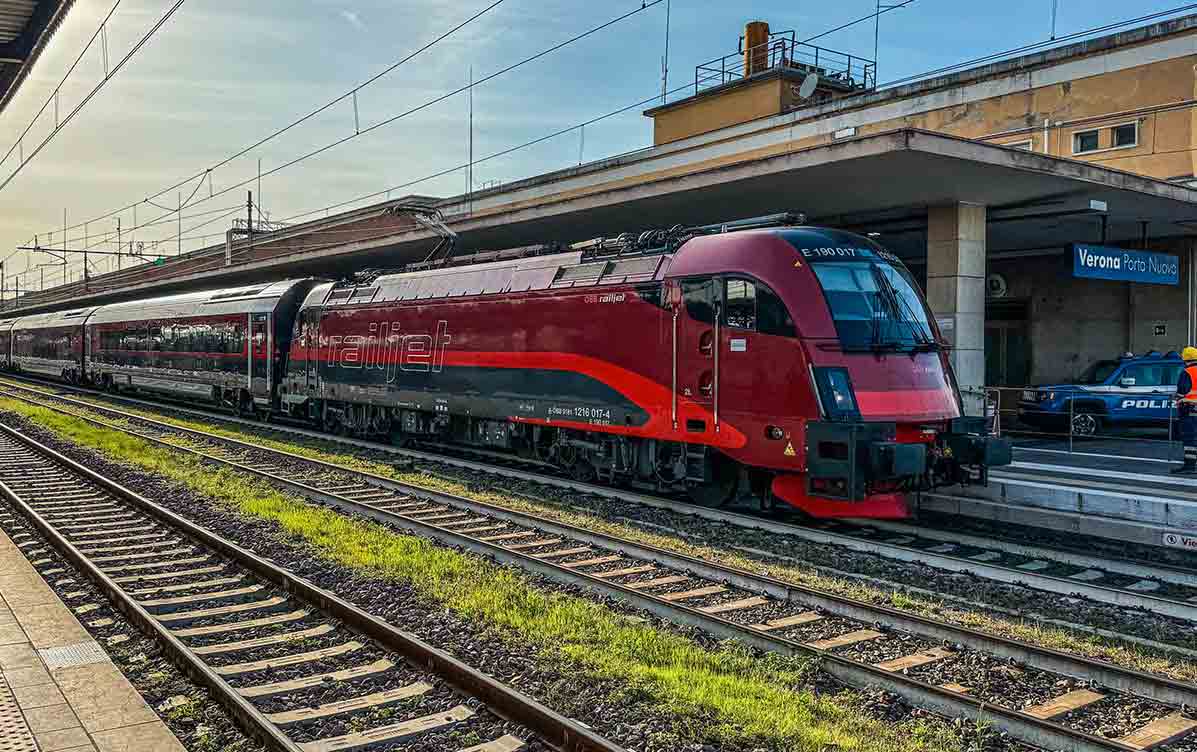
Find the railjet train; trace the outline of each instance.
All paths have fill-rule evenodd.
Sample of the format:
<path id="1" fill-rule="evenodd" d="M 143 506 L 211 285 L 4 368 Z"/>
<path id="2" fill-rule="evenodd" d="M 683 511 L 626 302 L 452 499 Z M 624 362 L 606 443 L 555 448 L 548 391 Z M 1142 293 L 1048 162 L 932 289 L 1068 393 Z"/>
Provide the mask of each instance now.
<path id="1" fill-rule="evenodd" d="M 944 485 L 985 482 L 988 468 L 1010 462 L 1009 443 L 985 434 L 983 421 L 962 417 L 960 398 L 938 332 L 917 286 L 899 259 L 870 239 L 842 231 L 787 224 L 785 216 L 624 236 L 562 247 L 489 252 L 393 272 L 364 272 L 342 282 L 300 279 L 36 315 L 0 322 L 0 359 L 11 369 L 124 392 L 133 391 L 226 405 L 239 414 L 304 420 L 327 431 L 413 443 L 454 444 L 507 452 L 561 468 L 577 478 L 690 495 L 697 504 L 784 503 L 817 517 L 907 517 L 907 494 Z"/>

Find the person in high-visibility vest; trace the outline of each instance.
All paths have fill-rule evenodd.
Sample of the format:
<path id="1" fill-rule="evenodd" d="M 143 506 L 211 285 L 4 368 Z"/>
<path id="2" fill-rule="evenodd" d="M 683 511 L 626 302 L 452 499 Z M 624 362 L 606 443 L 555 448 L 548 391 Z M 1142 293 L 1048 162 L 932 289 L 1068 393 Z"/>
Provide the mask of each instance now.
<path id="1" fill-rule="evenodd" d="M 1182 355 L 1185 365 L 1178 378 L 1177 391 L 1177 405 L 1181 439 L 1184 453 L 1183 464 L 1178 468 L 1173 468 L 1172 473 L 1197 473 L 1197 347 L 1190 346 L 1183 348 Z"/>

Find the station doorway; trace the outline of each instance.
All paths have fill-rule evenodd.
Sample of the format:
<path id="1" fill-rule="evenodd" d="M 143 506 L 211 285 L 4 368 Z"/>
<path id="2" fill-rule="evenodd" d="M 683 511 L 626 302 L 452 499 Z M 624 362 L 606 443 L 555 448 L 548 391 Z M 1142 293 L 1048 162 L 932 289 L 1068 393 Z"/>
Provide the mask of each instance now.
<path id="1" fill-rule="evenodd" d="M 985 318 L 985 385 L 993 387 L 1021 387 L 1029 384 L 1031 369 L 1031 344 L 1029 312 L 1030 305 L 1029 300 L 991 300 L 986 301 Z"/>

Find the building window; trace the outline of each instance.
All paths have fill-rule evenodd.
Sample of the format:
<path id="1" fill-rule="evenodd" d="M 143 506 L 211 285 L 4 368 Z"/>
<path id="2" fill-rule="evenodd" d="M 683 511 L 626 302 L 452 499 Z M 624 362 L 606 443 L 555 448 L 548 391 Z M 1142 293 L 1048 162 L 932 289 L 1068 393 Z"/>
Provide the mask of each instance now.
<path id="1" fill-rule="evenodd" d="M 1017 149 L 1027 151 L 1033 151 L 1033 141 L 1029 139 L 1022 141 L 1002 144 L 1008 148 Z"/>
<path id="2" fill-rule="evenodd" d="M 1112 128 L 1112 144 L 1113 148 L 1117 148 L 1132 147 L 1138 145 L 1138 122 L 1125 124 L 1116 126 Z"/>
<path id="3" fill-rule="evenodd" d="M 1074 141 L 1073 153 L 1078 154 L 1095 151 L 1099 149 L 1099 130 L 1092 130 L 1074 133 L 1073 137 Z"/>

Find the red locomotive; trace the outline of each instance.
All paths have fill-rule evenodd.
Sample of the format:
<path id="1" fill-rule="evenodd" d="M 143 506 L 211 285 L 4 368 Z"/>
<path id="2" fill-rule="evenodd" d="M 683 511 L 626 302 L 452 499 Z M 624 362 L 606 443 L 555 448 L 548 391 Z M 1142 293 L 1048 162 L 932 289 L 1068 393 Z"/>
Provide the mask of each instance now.
<path id="1" fill-rule="evenodd" d="M 741 499 L 783 502 L 818 517 L 906 517 L 906 494 L 942 485 L 985 481 L 987 468 L 1011 461 L 1008 443 L 985 435 L 983 423 L 962 417 L 958 392 L 932 320 L 915 283 L 898 259 L 867 238 L 841 231 L 789 225 L 786 216 L 600 240 L 549 253 L 542 249 L 478 254 L 396 273 L 364 273 L 340 283 L 309 280 L 104 306 L 83 314 L 81 352 L 65 347 L 67 361 L 38 361 L 42 373 L 76 374 L 111 388 L 153 389 L 225 403 L 241 411 L 278 412 L 344 434 L 387 436 L 403 441 L 462 444 L 509 452 L 567 470 L 576 478 L 687 493 L 699 504 L 715 506 Z M 10 363 L 24 369 L 15 344 L 69 322 L 41 321 L 35 329 L 20 319 L 11 324 Z M 194 343 L 214 327 L 231 328 L 218 353 Z M 0 321 L 0 346 L 10 336 Z"/>

